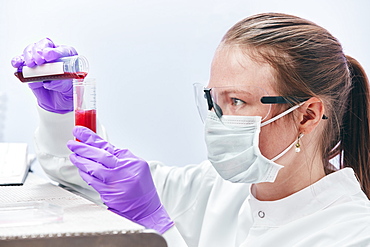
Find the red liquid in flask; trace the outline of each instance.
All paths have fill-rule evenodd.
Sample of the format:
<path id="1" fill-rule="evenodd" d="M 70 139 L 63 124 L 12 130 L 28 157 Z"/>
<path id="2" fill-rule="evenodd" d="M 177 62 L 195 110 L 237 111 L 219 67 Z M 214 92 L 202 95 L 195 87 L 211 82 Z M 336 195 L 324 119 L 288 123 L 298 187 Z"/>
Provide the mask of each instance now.
<path id="1" fill-rule="evenodd" d="M 76 110 L 75 113 L 75 125 L 84 126 L 90 129 L 96 133 L 96 110 L 94 109 L 90 110 Z"/>
<path id="2" fill-rule="evenodd" d="M 80 72 L 72 73 L 66 72 L 62 74 L 58 74 L 42 76 L 38 76 L 34 77 L 24 78 L 22 71 L 18 71 L 13 74 L 22 82 L 26 82 L 45 81 L 56 80 L 75 79 L 84 79 L 87 75 L 87 73 L 85 72 Z"/>

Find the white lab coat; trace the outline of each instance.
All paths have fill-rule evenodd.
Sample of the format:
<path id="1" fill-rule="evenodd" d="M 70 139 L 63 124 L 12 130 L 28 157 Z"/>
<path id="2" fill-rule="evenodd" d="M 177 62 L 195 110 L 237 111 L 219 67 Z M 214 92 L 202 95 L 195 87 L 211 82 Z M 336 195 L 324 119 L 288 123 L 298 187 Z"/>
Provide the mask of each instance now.
<path id="1" fill-rule="evenodd" d="M 360 188 L 352 169 L 346 168 L 329 175 L 312 185 L 286 198 L 276 201 L 261 202 L 256 199 L 250 194 L 250 184 L 231 183 L 222 179 L 217 173 L 209 162 L 206 161 L 198 165 L 191 165 L 183 167 L 167 167 L 158 162 L 149 162 L 154 181 L 163 204 L 176 225 L 163 235 L 168 242 L 170 247 L 193 246 L 205 247 L 266 246 L 370 246 L 370 202 Z M 98 194 L 80 178 L 76 169 L 69 161 L 68 156 L 70 152 L 65 145 L 66 141 L 72 138 L 73 114 L 60 115 L 40 110 L 40 124 L 35 134 L 36 149 L 40 163 L 46 172 L 51 178 L 98 201 Z M 105 136 L 104 131 L 99 134 Z"/>

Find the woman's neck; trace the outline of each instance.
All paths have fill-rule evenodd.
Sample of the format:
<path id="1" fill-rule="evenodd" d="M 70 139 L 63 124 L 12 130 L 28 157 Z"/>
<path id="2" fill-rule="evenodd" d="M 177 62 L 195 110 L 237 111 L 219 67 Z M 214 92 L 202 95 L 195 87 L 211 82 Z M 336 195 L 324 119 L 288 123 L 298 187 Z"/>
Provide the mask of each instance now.
<path id="1" fill-rule="evenodd" d="M 252 189 L 252 193 L 257 200 L 264 201 L 272 201 L 281 199 L 293 194 L 307 187 L 316 182 L 325 176 L 325 172 L 323 166 L 321 158 L 317 156 L 310 156 L 317 158 L 307 159 L 307 153 L 303 152 L 298 154 L 290 152 L 285 159 L 283 157 L 275 162 L 284 166 L 279 172 L 275 182 L 271 183 L 267 182 L 263 183 L 253 184 Z M 288 158 L 289 160 L 289 164 L 285 163 Z"/>

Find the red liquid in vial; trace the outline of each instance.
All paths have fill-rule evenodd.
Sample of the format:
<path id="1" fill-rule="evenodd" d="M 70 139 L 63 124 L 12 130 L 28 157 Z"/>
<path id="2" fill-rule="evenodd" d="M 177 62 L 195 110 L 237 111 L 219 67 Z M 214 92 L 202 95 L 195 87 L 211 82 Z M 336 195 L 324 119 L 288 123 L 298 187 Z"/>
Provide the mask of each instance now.
<path id="1" fill-rule="evenodd" d="M 96 133 L 96 110 L 94 109 L 92 110 L 75 110 L 75 125 L 84 126 L 90 129 Z"/>
<path id="2" fill-rule="evenodd" d="M 20 71 L 18 71 L 13 74 L 22 82 L 26 82 L 45 81 L 56 80 L 75 79 L 84 79 L 87 75 L 87 73 L 86 72 L 82 72 L 70 73 L 66 72 L 62 74 L 58 74 L 42 76 L 33 77 L 25 78 L 23 77 L 23 73 Z"/>

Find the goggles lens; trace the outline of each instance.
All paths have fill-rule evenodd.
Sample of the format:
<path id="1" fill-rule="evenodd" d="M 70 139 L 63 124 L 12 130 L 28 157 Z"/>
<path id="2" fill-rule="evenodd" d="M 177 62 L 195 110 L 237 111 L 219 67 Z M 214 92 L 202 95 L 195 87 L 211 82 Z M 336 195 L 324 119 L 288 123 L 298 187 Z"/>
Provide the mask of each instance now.
<path id="1" fill-rule="evenodd" d="M 241 116 L 260 116 L 264 120 L 270 112 L 271 108 L 271 104 L 262 103 L 261 99 L 269 94 L 262 88 L 251 86 L 236 86 L 224 87 L 204 88 L 203 84 L 196 83 L 194 86 L 196 102 L 197 107 L 202 120 L 204 123 L 208 114 L 208 110 L 213 110 L 222 122 L 222 116 L 226 115 Z"/>

